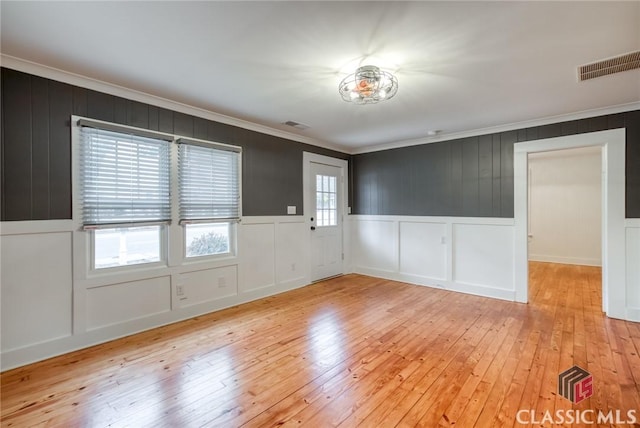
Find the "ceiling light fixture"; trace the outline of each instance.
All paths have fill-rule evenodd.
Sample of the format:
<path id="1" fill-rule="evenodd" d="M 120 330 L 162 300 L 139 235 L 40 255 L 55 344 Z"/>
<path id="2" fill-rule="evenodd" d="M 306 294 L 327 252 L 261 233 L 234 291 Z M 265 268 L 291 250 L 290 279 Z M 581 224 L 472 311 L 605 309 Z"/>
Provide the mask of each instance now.
<path id="1" fill-rule="evenodd" d="M 348 76 L 339 83 L 339 91 L 344 101 L 351 102 L 357 104 L 373 104 L 390 99 L 397 93 L 398 87 L 398 81 L 396 77 L 390 73 L 382 70 L 375 66 L 368 65 L 359 67 L 354 73 Z"/>

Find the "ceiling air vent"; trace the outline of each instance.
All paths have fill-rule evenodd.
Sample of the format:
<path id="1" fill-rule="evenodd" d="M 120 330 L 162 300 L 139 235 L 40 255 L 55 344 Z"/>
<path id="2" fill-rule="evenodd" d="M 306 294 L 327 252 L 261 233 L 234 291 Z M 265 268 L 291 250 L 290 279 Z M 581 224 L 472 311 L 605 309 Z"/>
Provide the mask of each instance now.
<path id="1" fill-rule="evenodd" d="M 300 130 L 305 130 L 309 128 L 309 126 L 293 121 L 287 121 L 282 123 L 285 125 L 290 126 Z"/>
<path id="2" fill-rule="evenodd" d="M 640 51 L 637 51 L 626 54 L 578 67 L 578 75 L 579 81 L 582 81 L 594 78 L 621 72 L 640 68 Z"/>

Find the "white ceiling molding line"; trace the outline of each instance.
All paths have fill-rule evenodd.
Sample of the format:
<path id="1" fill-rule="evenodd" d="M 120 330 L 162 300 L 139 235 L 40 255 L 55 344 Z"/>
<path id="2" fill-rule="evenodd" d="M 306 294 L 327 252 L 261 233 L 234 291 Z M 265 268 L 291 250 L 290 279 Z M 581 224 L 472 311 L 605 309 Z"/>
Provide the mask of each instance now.
<path id="1" fill-rule="evenodd" d="M 406 147 L 452 140 L 516 130 L 533 127 L 548 125 L 563 122 L 631 111 L 640 110 L 640 102 L 633 102 L 624 104 L 572 113 L 560 115 L 496 126 L 452 133 L 447 133 L 415 139 L 406 140 L 390 143 L 386 143 L 378 145 L 352 149 L 349 153 L 353 155 Z"/>
<path id="2" fill-rule="evenodd" d="M 236 118 L 171 100 L 128 88 L 40 64 L 0 53 L 0 65 L 3 67 L 84 88 L 140 102 L 213 121 L 246 129 L 278 137 L 349 154 L 348 148 L 326 142 L 276 129 L 263 125 Z"/>
<path id="3" fill-rule="evenodd" d="M 640 109 L 640 102 L 636 102 L 567 114 L 466 131 L 447 133 L 365 147 L 350 148 L 303 136 L 203 109 L 106 82 L 0 53 L 0 66 L 73 85 L 179 112 L 261 133 L 353 155 L 464 138 L 515 130 L 524 128 L 547 125 L 556 123 L 636 110 Z"/>

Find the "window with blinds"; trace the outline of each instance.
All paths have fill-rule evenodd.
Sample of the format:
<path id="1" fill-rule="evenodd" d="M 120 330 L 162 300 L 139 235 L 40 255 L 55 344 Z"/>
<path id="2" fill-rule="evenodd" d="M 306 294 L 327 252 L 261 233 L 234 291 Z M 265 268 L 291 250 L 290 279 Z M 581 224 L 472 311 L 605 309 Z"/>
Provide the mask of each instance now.
<path id="1" fill-rule="evenodd" d="M 223 221 L 238 221 L 240 214 L 239 162 L 240 158 L 239 149 L 231 147 L 214 145 L 210 146 L 195 144 L 181 138 L 179 142 L 179 212 L 181 224 Z"/>
<path id="2" fill-rule="evenodd" d="M 81 221 L 84 229 L 91 231 L 91 269 L 101 269 L 161 262 L 164 258 L 164 225 L 171 221 L 170 168 L 171 141 L 157 138 L 142 130 L 140 135 L 130 133 L 128 129 L 113 125 L 81 120 L 77 123 L 80 127 L 79 178 Z"/>
<path id="3" fill-rule="evenodd" d="M 231 253 L 234 224 L 240 218 L 240 148 L 213 144 L 202 144 L 180 138 L 178 149 L 179 205 L 180 224 L 184 225 L 185 256 L 189 258 L 225 254 Z"/>
<path id="4" fill-rule="evenodd" d="M 80 173 L 80 186 L 83 222 L 85 229 L 92 229 L 145 224 L 157 224 L 169 222 L 171 218 L 170 177 L 170 142 L 168 141 L 84 126 L 81 130 Z"/>
<path id="5" fill-rule="evenodd" d="M 188 257 L 227 257 L 235 255 L 236 224 L 241 214 L 240 188 L 241 148 L 224 144 L 179 137 L 174 135 L 84 118 L 79 118 L 74 124 L 74 149 L 79 154 L 73 157 L 78 166 L 74 167 L 77 193 L 74 197 L 74 217 L 80 228 L 86 231 L 90 270 L 126 267 L 130 265 L 149 264 L 162 265 L 181 256 Z M 175 238 L 177 228 L 182 229 L 182 239 L 169 239 L 169 235 Z"/>

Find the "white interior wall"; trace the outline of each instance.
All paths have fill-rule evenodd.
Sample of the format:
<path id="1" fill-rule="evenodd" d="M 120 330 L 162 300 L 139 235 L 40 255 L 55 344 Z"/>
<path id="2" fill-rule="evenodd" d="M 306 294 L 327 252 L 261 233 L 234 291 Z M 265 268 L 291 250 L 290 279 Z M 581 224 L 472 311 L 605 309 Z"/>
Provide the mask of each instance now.
<path id="1" fill-rule="evenodd" d="M 441 217 L 350 215 L 352 261 L 353 272 L 384 278 L 508 300 L 515 300 L 515 290 L 513 284 L 513 219 Z"/>
<path id="2" fill-rule="evenodd" d="M 275 217 L 244 217 L 238 228 L 238 256 L 224 260 L 202 263 L 194 263 L 87 278 L 73 277 L 72 269 L 74 265 L 73 240 L 83 233 L 75 230 L 72 221 L 36 221 L 3 223 L 0 232 L 1 265 L 0 278 L 0 291 L 2 307 L 2 322 L 0 329 L 1 370 L 5 370 L 56 355 L 148 329 L 300 287 L 309 283 L 307 266 L 308 228 L 302 216 L 279 216 Z M 183 286 L 183 295 L 177 293 L 177 285 Z"/>
<path id="3" fill-rule="evenodd" d="M 640 321 L 640 219 L 627 219 L 625 230 L 626 256 L 626 288 L 627 310 L 630 319 Z"/>
<path id="4" fill-rule="evenodd" d="M 600 266 L 602 262 L 601 254 L 602 202 L 602 163 L 600 146 L 578 148 L 528 154 L 529 173 L 529 260 L 573 264 Z"/>
<path id="5" fill-rule="evenodd" d="M 5 235 L 0 238 L 0 245 L 2 258 L 0 272 L 2 304 L 1 309 L 1 337 L 2 349 L 22 347 L 58 338 L 67 337 L 72 334 L 72 261 L 71 257 L 72 239 L 70 232 L 52 229 L 50 233 L 28 233 L 17 235 Z"/>

